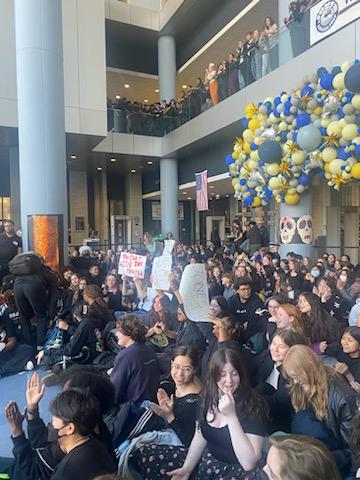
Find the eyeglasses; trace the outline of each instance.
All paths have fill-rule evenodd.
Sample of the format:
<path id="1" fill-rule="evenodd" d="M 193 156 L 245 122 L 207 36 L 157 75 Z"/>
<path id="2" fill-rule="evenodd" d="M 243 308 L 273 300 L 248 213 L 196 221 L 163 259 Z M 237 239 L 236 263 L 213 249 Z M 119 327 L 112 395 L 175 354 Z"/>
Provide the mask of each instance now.
<path id="1" fill-rule="evenodd" d="M 171 366 L 174 371 L 176 372 L 180 372 L 185 374 L 186 375 L 190 375 L 193 371 L 193 367 L 187 367 L 189 366 L 183 367 L 173 362 L 171 362 Z"/>

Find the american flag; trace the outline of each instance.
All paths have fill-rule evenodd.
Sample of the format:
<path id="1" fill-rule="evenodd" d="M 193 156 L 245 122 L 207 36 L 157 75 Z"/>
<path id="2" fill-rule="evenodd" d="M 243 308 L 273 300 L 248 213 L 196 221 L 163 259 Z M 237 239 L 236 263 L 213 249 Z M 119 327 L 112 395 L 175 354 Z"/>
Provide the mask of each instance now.
<path id="1" fill-rule="evenodd" d="M 207 170 L 204 171 L 200 173 L 195 173 L 196 185 L 196 204 L 198 211 L 204 211 L 208 210 L 208 199 Z"/>

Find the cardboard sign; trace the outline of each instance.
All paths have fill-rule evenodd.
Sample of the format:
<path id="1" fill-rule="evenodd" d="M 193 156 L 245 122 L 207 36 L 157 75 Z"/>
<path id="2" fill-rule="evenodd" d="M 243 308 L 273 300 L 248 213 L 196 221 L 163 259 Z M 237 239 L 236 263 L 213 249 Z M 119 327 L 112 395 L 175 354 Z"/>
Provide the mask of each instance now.
<path id="1" fill-rule="evenodd" d="M 186 316 L 191 320 L 197 322 L 209 322 L 209 297 L 206 272 L 204 264 L 191 264 L 186 266 L 182 276 L 179 291 L 183 299 Z"/>
<path id="2" fill-rule="evenodd" d="M 167 256 L 171 255 L 175 245 L 175 240 L 171 239 L 167 239 L 169 240 L 164 240 L 164 249 L 162 255 L 163 256 Z"/>
<path id="3" fill-rule="evenodd" d="M 121 252 L 121 254 L 119 262 L 118 273 L 130 277 L 136 277 L 142 279 L 144 278 L 145 272 L 146 260 L 146 256 L 142 256 L 125 252 Z"/>
<path id="4" fill-rule="evenodd" d="M 165 255 L 167 256 L 156 257 L 154 258 L 152 270 L 152 284 L 153 288 L 160 290 L 169 290 L 169 283 L 168 276 L 171 271 L 172 263 L 172 255 Z"/>

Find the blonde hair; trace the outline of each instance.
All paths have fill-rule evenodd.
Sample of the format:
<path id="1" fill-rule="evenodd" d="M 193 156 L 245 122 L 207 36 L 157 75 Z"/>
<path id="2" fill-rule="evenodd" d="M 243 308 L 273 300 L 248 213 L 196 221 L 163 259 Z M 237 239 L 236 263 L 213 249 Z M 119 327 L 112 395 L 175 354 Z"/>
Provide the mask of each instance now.
<path id="1" fill-rule="evenodd" d="M 282 480 L 312 480 L 316 478 L 318 480 L 340 480 L 341 478 L 337 467 L 333 457 L 324 445 L 319 441 L 309 437 L 298 435 L 286 435 L 284 436 L 270 437 L 270 446 L 276 448 L 281 459 L 281 465 L 280 472 Z"/>
<path id="2" fill-rule="evenodd" d="M 319 421 L 323 421 L 327 418 L 328 398 L 328 379 L 330 375 L 329 371 L 310 347 L 303 345 L 294 345 L 287 353 L 283 362 L 283 370 L 285 377 L 289 382 L 289 390 L 293 407 L 296 412 L 307 409 L 309 406 L 313 408 L 316 417 Z M 289 371 L 298 375 L 305 375 L 308 381 L 309 389 L 305 392 L 302 386 L 297 383 L 289 376 Z"/>

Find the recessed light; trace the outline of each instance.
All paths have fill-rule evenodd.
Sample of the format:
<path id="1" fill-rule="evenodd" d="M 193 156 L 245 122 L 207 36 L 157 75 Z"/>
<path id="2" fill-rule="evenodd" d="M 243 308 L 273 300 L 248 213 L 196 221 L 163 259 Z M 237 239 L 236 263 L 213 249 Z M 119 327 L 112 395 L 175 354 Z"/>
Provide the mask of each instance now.
<path id="1" fill-rule="evenodd" d="M 148 99 L 144 99 L 144 103 L 148 103 L 150 101 Z"/>
<path id="2" fill-rule="evenodd" d="M 182 192 L 183 195 L 187 195 L 187 192 Z"/>
<path id="3" fill-rule="evenodd" d="M 220 199 L 220 194 L 216 194 L 215 197 L 216 199 Z"/>
<path id="4" fill-rule="evenodd" d="M 71 153 L 70 158 L 74 160 L 75 159 L 78 157 L 74 154 L 72 154 Z"/>
<path id="5" fill-rule="evenodd" d="M 158 93 L 159 93 L 159 89 L 155 89 L 155 92 Z"/>
<path id="6" fill-rule="evenodd" d="M 187 88 L 187 85 L 182 85 L 182 88 L 185 89 Z"/>
<path id="7" fill-rule="evenodd" d="M 120 95 L 115 95 L 117 96 L 114 98 L 119 99 L 122 97 Z"/>
<path id="8" fill-rule="evenodd" d="M 129 84 L 125 84 L 124 87 L 128 89 L 129 87 L 130 89 L 130 85 Z"/>
<path id="9" fill-rule="evenodd" d="M 209 187 L 210 189 L 214 189 L 214 186 L 210 185 Z"/>
<path id="10" fill-rule="evenodd" d="M 131 173 L 135 173 L 137 171 L 135 169 L 131 169 Z"/>
<path id="11" fill-rule="evenodd" d="M 187 197 L 188 200 L 191 200 L 191 197 Z"/>
<path id="12" fill-rule="evenodd" d="M 152 165 L 154 163 L 152 161 L 148 161 L 147 163 L 148 165 Z"/>
<path id="13" fill-rule="evenodd" d="M 115 161 L 116 163 L 116 158 L 110 158 L 110 162 L 114 163 Z"/>
<path id="14" fill-rule="evenodd" d="M 96 168 L 98 171 L 102 171 L 103 170 L 102 167 L 98 167 Z"/>
<path id="15" fill-rule="evenodd" d="M 229 198 L 229 195 L 227 193 L 226 198 Z"/>

